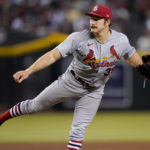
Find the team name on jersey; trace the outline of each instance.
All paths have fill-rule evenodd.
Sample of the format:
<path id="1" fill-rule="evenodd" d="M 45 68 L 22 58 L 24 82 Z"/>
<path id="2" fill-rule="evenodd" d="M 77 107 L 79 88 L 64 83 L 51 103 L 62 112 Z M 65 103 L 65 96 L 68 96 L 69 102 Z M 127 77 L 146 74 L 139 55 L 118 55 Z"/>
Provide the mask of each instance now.
<path id="1" fill-rule="evenodd" d="M 112 56 L 105 58 L 97 59 L 96 60 L 94 56 L 94 52 L 91 48 L 89 51 L 89 52 L 83 61 L 87 63 L 88 63 L 89 67 L 90 65 L 92 69 L 94 69 L 98 67 L 108 67 L 115 66 L 117 62 L 116 60 L 110 61 L 112 62 L 107 61 L 108 59 L 115 58 L 118 60 L 120 55 L 118 54 L 117 53 L 115 49 L 114 50 L 114 46 L 111 46 L 110 51 L 110 53 Z M 100 62 L 102 63 L 99 63 Z"/>
<path id="2" fill-rule="evenodd" d="M 90 68 L 94 69 L 98 67 L 108 67 L 115 66 L 117 62 L 118 61 L 113 60 L 115 61 L 110 62 L 106 61 L 102 61 L 101 63 L 91 62 L 93 63 L 87 63 L 92 67 Z"/>

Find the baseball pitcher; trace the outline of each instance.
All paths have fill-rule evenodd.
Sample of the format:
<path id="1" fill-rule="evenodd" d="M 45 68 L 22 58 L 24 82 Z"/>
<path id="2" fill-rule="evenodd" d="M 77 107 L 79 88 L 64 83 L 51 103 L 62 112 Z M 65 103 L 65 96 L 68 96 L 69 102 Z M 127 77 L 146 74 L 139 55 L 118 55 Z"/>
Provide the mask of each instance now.
<path id="1" fill-rule="evenodd" d="M 30 114 L 42 111 L 47 109 L 56 104 L 67 100 L 72 98 L 76 98 L 76 102 L 75 107 L 74 114 L 70 131 L 70 138 L 69 142 L 67 146 L 67 150 L 80 150 L 82 146 L 82 142 L 84 138 L 85 128 L 90 124 L 96 113 L 99 107 L 102 97 L 104 93 L 104 88 L 106 83 L 110 77 L 118 61 L 122 58 L 126 60 L 134 67 L 148 80 L 150 80 L 150 55 L 143 56 L 143 61 L 136 52 L 135 48 L 131 46 L 127 37 L 127 36 L 114 30 L 110 28 L 110 26 L 112 19 L 112 14 L 111 10 L 107 7 L 102 5 L 95 5 L 91 11 L 86 14 L 90 17 L 90 29 L 87 29 L 80 32 L 75 32 L 69 35 L 67 39 L 55 48 L 42 56 L 36 61 L 28 68 L 24 70 L 18 72 L 13 75 L 14 80 L 18 83 L 20 83 L 26 79 L 32 74 L 47 67 L 51 65 L 61 58 L 69 55 L 73 55 L 73 59 L 66 72 L 55 81 L 47 87 L 38 95 L 34 98 L 30 100 L 26 100 L 19 103 L 1 115 L 0 116 L 0 125 L 7 120 L 14 117 L 26 114 Z"/>

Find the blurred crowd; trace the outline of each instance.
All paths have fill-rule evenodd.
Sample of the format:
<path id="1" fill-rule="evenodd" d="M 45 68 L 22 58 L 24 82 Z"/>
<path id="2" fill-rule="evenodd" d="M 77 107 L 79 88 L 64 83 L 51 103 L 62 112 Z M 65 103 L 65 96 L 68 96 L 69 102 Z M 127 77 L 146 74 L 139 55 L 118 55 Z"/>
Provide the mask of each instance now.
<path id="1" fill-rule="evenodd" d="M 112 0 L 114 1 L 106 0 L 0 0 L 0 44 L 6 41 L 8 36 L 8 32 L 15 32 L 25 34 L 27 34 L 32 37 L 42 37 L 47 35 L 53 32 L 57 32 L 70 33 L 75 31 L 79 31 L 85 28 L 89 28 L 89 17 L 85 16 L 85 12 L 90 11 L 91 7 L 97 4 L 103 4 L 108 6 L 112 9 L 113 17 L 112 28 L 125 33 L 131 38 L 132 42 L 137 49 L 150 49 L 150 0 Z"/>

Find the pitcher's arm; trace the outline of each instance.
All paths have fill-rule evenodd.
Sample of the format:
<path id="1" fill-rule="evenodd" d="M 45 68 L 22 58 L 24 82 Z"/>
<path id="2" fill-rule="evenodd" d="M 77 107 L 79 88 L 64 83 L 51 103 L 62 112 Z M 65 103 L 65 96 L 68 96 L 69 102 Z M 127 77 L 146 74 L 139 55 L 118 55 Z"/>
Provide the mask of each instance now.
<path id="1" fill-rule="evenodd" d="M 14 80 L 19 83 L 20 83 L 27 78 L 28 78 L 29 75 L 34 73 L 35 72 L 36 72 L 45 68 L 56 62 L 56 61 L 62 57 L 62 56 L 58 49 L 56 49 L 58 48 L 54 49 L 46 53 L 34 62 L 31 66 L 24 70 L 17 72 L 13 75 Z"/>
<path id="2" fill-rule="evenodd" d="M 128 60 L 128 62 L 131 66 L 135 67 L 140 65 L 144 63 L 143 62 L 141 58 L 136 51 Z"/>

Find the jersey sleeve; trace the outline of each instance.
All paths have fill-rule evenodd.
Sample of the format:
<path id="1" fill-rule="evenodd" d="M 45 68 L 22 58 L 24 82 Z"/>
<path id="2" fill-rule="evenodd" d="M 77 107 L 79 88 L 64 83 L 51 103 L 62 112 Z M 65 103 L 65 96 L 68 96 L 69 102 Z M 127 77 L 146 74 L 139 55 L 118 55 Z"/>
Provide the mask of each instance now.
<path id="1" fill-rule="evenodd" d="M 124 44 L 123 48 L 124 46 L 123 56 L 125 60 L 126 58 L 126 60 L 130 58 L 136 51 L 136 49 L 132 46 L 131 46 L 129 41 L 127 37 L 127 36 L 124 35 L 124 39 L 123 46 Z"/>
<path id="2" fill-rule="evenodd" d="M 61 53 L 62 57 L 65 57 L 72 54 L 78 47 L 78 43 L 79 39 L 78 41 L 79 36 L 79 32 L 75 32 L 71 34 L 63 41 L 63 42 L 56 47 L 59 51 Z"/>

